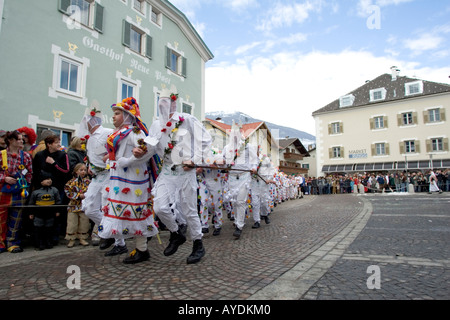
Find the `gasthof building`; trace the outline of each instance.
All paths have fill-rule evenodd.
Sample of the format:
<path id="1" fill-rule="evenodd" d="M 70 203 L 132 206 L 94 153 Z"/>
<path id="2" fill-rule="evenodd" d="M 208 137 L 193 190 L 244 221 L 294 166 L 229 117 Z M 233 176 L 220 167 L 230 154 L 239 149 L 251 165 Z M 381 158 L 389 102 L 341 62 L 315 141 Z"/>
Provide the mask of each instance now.
<path id="1" fill-rule="evenodd" d="M 0 129 L 11 130 L 24 126 L 32 127 L 38 134 L 45 129 L 50 129 L 60 135 L 63 145 L 67 146 L 86 111 L 95 107 L 101 110 L 105 127 L 112 127 L 110 106 L 131 95 L 136 98 L 140 106 L 143 121 L 150 125 L 158 116 L 156 107 L 159 94 L 163 88 L 176 87 L 179 98 L 179 111 L 190 113 L 202 120 L 205 112 L 205 64 L 214 56 L 184 14 L 166 0 L 47 0 L 43 1 L 29 0 L 0 0 L 0 99 L 2 114 L 0 118 Z"/>
<path id="2" fill-rule="evenodd" d="M 398 67 L 393 67 L 390 73 L 383 74 L 313 113 L 316 125 L 317 152 L 316 156 L 318 175 L 332 173 L 414 171 L 425 171 L 429 169 L 450 169 L 450 159 L 449 146 L 450 126 L 448 118 L 450 114 L 450 84 L 438 83 L 399 75 Z"/>

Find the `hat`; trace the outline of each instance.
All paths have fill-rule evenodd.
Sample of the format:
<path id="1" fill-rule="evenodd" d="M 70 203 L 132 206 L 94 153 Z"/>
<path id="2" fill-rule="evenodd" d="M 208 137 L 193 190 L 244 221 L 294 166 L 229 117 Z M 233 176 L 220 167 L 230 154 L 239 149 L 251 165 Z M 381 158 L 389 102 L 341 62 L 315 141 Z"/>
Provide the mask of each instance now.
<path id="1" fill-rule="evenodd" d="M 40 178 L 40 182 L 41 182 L 48 179 L 52 179 L 52 174 L 45 171 L 41 171 Z"/>
<path id="2" fill-rule="evenodd" d="M 146 136 L 148 135 L 148 130 L 146 126 L 142 121 L 140 117 L 140 113 L 139 106 L 135 98 L 131 97 L 122 100 L 122 102 L 114 104 L 110 107 L 114 110 L 115 109 L 119 109 L 125 112 L 126 112 L 134 117 L 136 121 L 136 123 L 141 130 L 143 130 Z"/>
<path id="3" fill-rule="evenodd" d="M 1 137 L 5 136 L 7 132 L 4 130 L 0 130 L 0 137 Z"/>

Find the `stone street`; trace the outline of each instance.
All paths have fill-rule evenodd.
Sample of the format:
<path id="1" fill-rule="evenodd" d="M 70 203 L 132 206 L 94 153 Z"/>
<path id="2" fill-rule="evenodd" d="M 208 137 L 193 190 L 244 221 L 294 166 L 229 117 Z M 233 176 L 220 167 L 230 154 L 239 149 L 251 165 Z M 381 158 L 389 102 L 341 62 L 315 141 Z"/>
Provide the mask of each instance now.
<path id="1" fill-rule="evenodd" d="M 253 219 L 248 219 L 240 240 L 234 240 L 232 222 L 225 218 L 225 225 L 220 236 L 212 236 L 212 230 L 203 238 L 207 254 L 198 265 L 186 265 L 186 259 L 192 249 L 192 242 L 187 241 L 174 256 L 164 257 L 163 252 L 170 236 L 167 231 L 160 232 L 161 245 L 155 237 L 149 243 L 150 261 L 135 265 L 126 265 L 121 262 L 125 256 L 105 257 L 98 247 L 76 247 L 69 249 L 62 244 L 52 249 L 36 251 L 28 246 L 21 254 L 4 253 L 0 255 L 0 299 L 27 300 L 180 300 L 210 301 L 223 300 L 373 300 L 448 299 L 450 295 L 450 245 L 450 214 L 449 210 L 450 194 L 399 194 L 306 196 L 302 199 L 291 200 L 278 205 L 271 216 L 271 224 L 261 223 L 261 228 L 252 230 Z M 79 272 L 79 289 L 70 289 L 74 265 Z M 372 287 L 374 277 L 378 277 L 379 289 Z M 135 248 L 133 240 L 127 240 L 129 251 Z M 375 266 L 379 272 L 368 272 L 369 266 Z"/>

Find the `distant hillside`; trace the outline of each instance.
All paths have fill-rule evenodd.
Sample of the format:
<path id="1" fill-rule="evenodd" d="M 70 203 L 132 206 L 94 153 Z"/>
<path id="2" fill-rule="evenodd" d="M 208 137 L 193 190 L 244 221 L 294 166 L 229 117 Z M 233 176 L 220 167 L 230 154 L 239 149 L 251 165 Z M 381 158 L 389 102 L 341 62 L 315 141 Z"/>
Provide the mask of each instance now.
<path id="1" fill-rule="evenodd" d="M 299 130 L 293 128 L 281 126 L 261 119 L 257 119 L 250 116 L 246 114 L 240 112 L 228 113 L 218 111 L 216 112 L 207 112 L 206 117 L 214 120 L 219 117 L 221 118 L 224 123 L 231 125 L 233 120 L 237 123 L 241 122 L 242 124 L 255 122 L 264 121 L 268 127 L 271 131 L 275 129 L 279 130 L 279 138 L 284 138 L 288 136 L 291 138 L 298 138 L 306 148 L 310 145 L 315 145 L 316 141 L 315 136 Z"/>

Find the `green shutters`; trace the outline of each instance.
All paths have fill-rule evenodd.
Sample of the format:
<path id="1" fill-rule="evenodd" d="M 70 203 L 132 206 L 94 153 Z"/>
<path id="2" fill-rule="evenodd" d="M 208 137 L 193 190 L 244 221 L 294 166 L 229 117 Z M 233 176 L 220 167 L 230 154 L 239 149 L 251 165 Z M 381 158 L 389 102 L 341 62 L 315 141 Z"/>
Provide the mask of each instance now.
<path id="1" fill-rule="evenodd" d="M 187 59 L 184 57 L 182 57 L 182 70 L 181 75 L 186 78 L 187 76 Z"/>
<path id="2" fill-rule="evenodd" d="M 125 20 L 123 20 L 123 29 L 122 40 L 122 44 L 127 47 L 130 47 L 131 41 L 130 37 L 131 31 L 131 24 L 129 23 Z"/>
<path id="3" fill-rule="evenodd" d="M 145 56 L 150 59 L 152 59 L 152 37 L 148 35 L 146 35 L 146 49 Z"/>
<path id="4" fill-rule="evenodd" d="M 103 33 L 103 25 L 104 11 L 104 7 L 99 4 L 96 1 L 95 3 L 95 10 L 94 29 L 101 33 Z"/>
<path id="5" fill-rule="evenodd" d="M 59 0 L 59 4 L 57 5 L 59 5 L 58 10 L 64 13 L 64 14 L 68 14 L 67 10 L 70 5 L 70 0 Z"/>
<path id="6" fill-rule="evenodd" d="M 166 66 L 165 64 L 166 68 L 172 69 L 171 68 L 171 58 L 172 50 L 170 48 L 166 47 L 165 46 L 166 50 L 165 49 L 166 53 L 166 57 L 165 62 L 166 60 Z"/>

